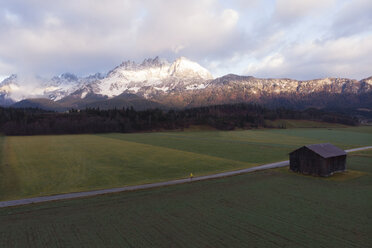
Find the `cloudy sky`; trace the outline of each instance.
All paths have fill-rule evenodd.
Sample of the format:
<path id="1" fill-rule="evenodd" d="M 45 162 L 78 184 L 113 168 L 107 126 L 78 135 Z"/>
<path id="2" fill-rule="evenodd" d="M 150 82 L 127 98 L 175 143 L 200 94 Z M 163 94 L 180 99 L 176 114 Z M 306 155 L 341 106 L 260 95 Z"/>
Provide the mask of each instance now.
<path id="1" fill-rule="evenodd" d="M 97 72 L 106 72 L 125 60 L 140 62 L 145 58 L 158 55 L 171 61 L 180 56 L 184 56 L 199 63 L 211 71 L 215 77 L 230 73 L 263 77 L 285 77 L 299 79 L 308 79 L 324 77 L 346 77 L 358 79 L 372 76 L 372 0 L 235 0 L 229 1 L 213 0 L 77 0 L 0 0 L 0 78 L 15 73 L 20 74 L 48 76 L 69 72 L 82 76 Z"/>

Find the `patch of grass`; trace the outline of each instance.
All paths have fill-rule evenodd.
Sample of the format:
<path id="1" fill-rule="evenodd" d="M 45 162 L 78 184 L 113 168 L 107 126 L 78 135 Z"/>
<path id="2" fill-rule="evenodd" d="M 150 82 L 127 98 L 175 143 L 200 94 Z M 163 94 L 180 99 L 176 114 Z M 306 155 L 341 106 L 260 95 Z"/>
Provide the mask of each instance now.
<path id="1" fill-rule="evenodd" d="M 367 128 L 363 132 L 355 132 L 356 128 L 322 129 L 309 129 L 263 130 L 228 131 L 166 132 L 130 134 L 74 135 L 46 136 L 8 137 L 1 137 L 4 157 L 0 160 L 0 200 L 16 199 L 28 197 L 115 187 L 155 182 L 187 177 L 192 173 L 196 176 L 250 167 L 256 165 L 284 160 L 288 160 L 288 153 L 301 145 L 326 142 L 331 142 L 343 148 L 349 148 L 367 145 L 371 145 L 372 135 Z"/>
<path id="2" fill-rule="evenodd" d="M 237 132 L 183 132 L 134 134 L 106 134 L 101 136 L 110 138 L 161 147 L 174 149 L 189 152 L 238 161 L 252 163 L 274 162 L 280 160 L 286 159 L 288 152 L 296 146 L 292 144 L 275 144 L 276 141 L 270 142 L 260 139 L 265 137 L 265 133 L 261 132 L 257 132 L 245 131 Z M 243 136 L 247 133 L 247 137 Z M 284 137 L 281 135 L 274 135 Z"/>
<path id="3" fill-rule="evenodd" d="M 0 165 L 2 160 L 3 160 L 4 154 L 3 154 L 4 152 L 5 138 L 6 137 L 0 134 Z"/>
<path id="4" fill-rule="evenodd" d="M 349 128 L 332 128 L 322 129 L 324 128 L 310 129 L 305 128 L 297 129 L 290 129 L 280 130 L 278 129 L 274 130 L 272 129 L 267 131 L 273 133 L 296 137 L 302 139 L 310 139 L 315 140 L 320 143 L 329 142 L 341 147 L 345 149 L 348 148 L 363 146 L 367 146 L 371 145 L 372 137 L 372 127 L 353 127 Z M 360 130 L 357 129 L 360 128 Z"/>
<path id="5" fill-rule="evenodd" d="M 368 125 L 364 126 L 350 127 L 349 126 L 348 131 L 363 133 L 365 133 L 372 134 L 372 127 L 371 125 L 367 126 Z"/>
<path id="6" fill-rule="evenodd" d="M 7 149 L 7 155 L 3 162 L 3 168 L 14 171 L 14 175 L 9 178 L 15 180 L 8 185 L 19 189 L 15 191 L 9 191 L 5 187 L 0 193 L 0 199 L 12 199 L 16 198 L 87 190 L 122 186 L 168 180 L 176 178 L 188 177 L 191 171 L 195 175 L 202 175 L 214 172 L 238 169 L 252 166 L 256 164 L 231 160 L 167 148 L 90 135 L 63 135 L 65 136 L 7 137 L 6 145 Z"/>
<path id="7" fill-rule="evenodd" d="M 184 129 L 185 132 L 189 132 L 204 131 L 216 131 L 217 129 L 211 126 L 205 125 L 190 125 L 189 127 Z"/>
<path id="8" fill-rule="evenodd" d="M 368 150 L 357 151 L 350 154 L 350 156 L 354 156 L 365 157 L 372 157 L 372 153 L 370 152 L 372 149 L 368 149 Z"/>
<path id="9" fill-rule="evenodd" d="M 326 178 L 326 179 L 330 180 L 339 181 L 345 181 L 353 179 L 360 177 L 364 175 L 366 175 L 367 172 L 365 172 L 354 170 L 347 170 L 347 171 L 335 173 L 335 174 L 331 176 Z"/>
<path id="10" fill-rule="evenodd" d="M 16 195 L 19 190 L 18 180 L 18 176 L 16 172 L 12 166 L 9 163 L 7 159 L 9 154 L 9 147 L 7 142 L 7 138 L 3 136 L 0 136 L 0 199 L 5 198 L 9 195 Z"/>
<path id="11" fill-rule="evenodd" d="M 347 126 L 342 124 L 334 123 L 321 122 L 317 121 L 303 120 L 279 119 L 279 120 L 272 121 L 268 120 L 265 120 L 265 124 L 270 127 L 277 128 L 336 128 L 349 127 Z"/>
<path id="12" fill-rule="evenodd" d="M 359 171 L 364 175 L 348 180 L 330 180 L 317 177 L 305 176 L 290 172 L 285 168 L 264 171 L 220 179 L 141 191 L 113 194 L 89 198 L 55 202 L 10 208 L 0 209 L 0 247 L 223 247 L 370 247 L 372 243 L 372 197 L 372 175 L 369 171 L 372 166 L 372 157 L 351 156 L 347 164 L 349 171 Z M 364 153 L 372 155 L 372 150 Z"/>

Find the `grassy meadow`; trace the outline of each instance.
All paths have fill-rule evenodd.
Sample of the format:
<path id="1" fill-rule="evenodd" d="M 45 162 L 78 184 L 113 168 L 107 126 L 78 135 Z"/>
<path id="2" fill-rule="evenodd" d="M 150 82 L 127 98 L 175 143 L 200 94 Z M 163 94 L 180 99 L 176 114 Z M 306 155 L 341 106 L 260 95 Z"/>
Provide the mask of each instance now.
<path id="1" fill-rule="evenodd" d="M 269 129 L 234 131 L 203 131 L 120 134 L 42 136 L 14 136 L 0 137 L 0 200 L 5 200 L 44 195 L 81 191 L 147 183 L 187 177 L 192 173 L 196 176 L 213 173 L 250 167 L 266 163 L 287 160 L 289 152 L 304 144 L 330 142 L 342 148 L 349 148 L 372 145 L 372 127 L 356 127 L 338 128 L 327 128 Z"/>
<path id="2" fill-rule="evenodd" d="M 372 150 L 350 154 L 348 161 L 348 171 L 329 178 L 306 176 L 291 172 L 286 168 L 269 170 L 237 176 L 141 191 L 113 194 L 89 198 L 55 202 L 0 209 L 0 247 L 216 247 L 359 247 L 363 248 L 372 246 Z M 215 140 L 230 138 L 230 142 L 243 140 L 250 136 L 258 138 L 262 135 L 283 135 L 283 131 L 243 132 L 235 137 L 235 132 L 227 133 L 219 133 L 220 137 L 212 136 Z M 291 131 L 285 144 L 289 146 L 297 139 L 296 132 Z M 348 139 L 348 132 L 354 133 L 363 146 L 363 140 L 355 130 L 343 131 Z M 314 138 L 322 137 L 322 132 L 308 130 Z M 204 133 L 200 135 L 205 138 L 212 134 Z M 140 136 L 145 140 L 158 141 Z M 187 134 L 189 138 L 195 134 Z"/>
<path id="3" fill-rule="evenodd" d="M 265 120 L 265 125 L 269 126 L 270 127 L 279 128 L 283 127 L 288 128 L 322 128 L 347 127 L 346 125 L 335 123 L 320 122 L 316 121 L 306 120 L 297 120 L 283 119 L 279 119 L 277 120 L 272 121 L 268 120 Z"/>

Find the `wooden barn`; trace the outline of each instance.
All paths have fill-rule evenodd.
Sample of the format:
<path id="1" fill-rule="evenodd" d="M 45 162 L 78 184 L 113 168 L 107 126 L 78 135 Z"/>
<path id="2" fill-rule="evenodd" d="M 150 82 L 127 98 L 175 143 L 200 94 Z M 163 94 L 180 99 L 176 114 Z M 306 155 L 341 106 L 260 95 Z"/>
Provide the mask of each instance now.
<path id="1" fill-rule="evenodd" d="M 336 172 L 345 171 L 346 167 L 346 156 L 347 156 L 345 151 L 329 143 L 325 143 L 323 144 L 319 144 L 307 145 L 300 148 L 290 153 L 290 168 L 292 171 L 307 174 L 322 176 L 329 176 Z"/>

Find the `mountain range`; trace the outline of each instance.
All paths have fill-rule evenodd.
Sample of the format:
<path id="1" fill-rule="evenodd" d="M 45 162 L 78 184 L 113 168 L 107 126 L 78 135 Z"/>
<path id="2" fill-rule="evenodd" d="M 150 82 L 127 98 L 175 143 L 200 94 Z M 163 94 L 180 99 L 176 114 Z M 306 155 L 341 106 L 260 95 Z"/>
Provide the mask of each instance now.
<path id="1" fill-rule="evenodd" d="M 361 80 L 342 78 L 327 78 L 302 81 L 290 79 L 266 79 L 230 74 L 215 79 L 210 72 L 195 62 L 183 57 L 179 58 L 171 63 L 158 57 L 146 59 L 140 64 L 127 60 L 104 75 L 99 73 L 85 77 L 79 77 L 70 73 L 65 73 L 50 79 L 38 77 L 30 82 L 26 79 L 13 75 L 0 82 L 0 105 L 18 107 L 36 107 L 49 110 L 63 111 L 72 108 L 79 109 L 89 107 L 98 107 L 104 109 L 130 107 L 140 110 L 151 108 L 179 108 L 243 102 L 252 102 L 275 107 L 279 106 L 297 108 L 365 108 L 370 109 L 372 105 L 372 77 Z"/>

